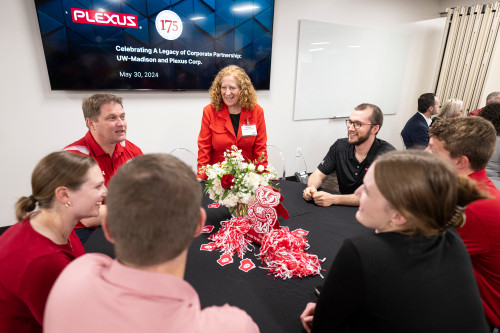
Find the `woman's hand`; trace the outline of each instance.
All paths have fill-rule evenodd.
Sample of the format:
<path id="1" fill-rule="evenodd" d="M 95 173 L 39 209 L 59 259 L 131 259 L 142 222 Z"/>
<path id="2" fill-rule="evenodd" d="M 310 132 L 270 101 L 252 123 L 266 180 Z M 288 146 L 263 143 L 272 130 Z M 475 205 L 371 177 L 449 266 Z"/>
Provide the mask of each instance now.
<path id="1" fill-rule="evenodd" d="M 311 331 L 314 313 L 316 305 L 316 303 L 311 303 L 311 302 L 306 305 L 306 307 L 300 317 L 302 324 L 307 333 L 310 333 Z"/>

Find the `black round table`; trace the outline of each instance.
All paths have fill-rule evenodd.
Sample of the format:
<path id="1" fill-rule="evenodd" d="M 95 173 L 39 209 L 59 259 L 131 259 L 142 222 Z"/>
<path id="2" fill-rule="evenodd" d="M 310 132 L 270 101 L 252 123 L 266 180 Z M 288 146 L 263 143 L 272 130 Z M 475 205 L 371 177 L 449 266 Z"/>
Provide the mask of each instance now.
<path id="1" fill-rule="evenodd" d="M 240 259 L 237 255 L 233 255 L 233 263 L 222 266 L 217 263 L 221 253 L 200 250 L 201 245 L 212 242 L 208 239 L 209 234 L 205 233 L 194 239 L 189 251 L 185 274 L 185 278 L 198 292 L 202 306 L 230 304 L 243 309 L 253 318 L 263 333 L 294 332 L 304 332 L 299 317 L 307 302 L 315 301 L 314 288 L 325 281 L 319 276 L 283 280 L 268 274 L 267 270 L 260 268 L 260 260 L 254 255 L 259 252 L 257 243 L 253 252 L 247 253 L 244 258 L 250 258 L 257 267 L 246 272 L 239 269 Z M 306 185 L 297 182 L 281 181 L 277 185 L 284 197 L 283 205 L 288 211 L 290 218 L 285 220 L 279 218 L 280 226 L 288 226 L 291 231 L 301 228 L 310 232 L 306 237 L 311 247 L 306 251 L 316 255 L 321 259 L 326 258 L 322 265 L 324 278 L 334 258 L 344 239 L 374 232 L 359 224 L 355 219 L 356 207 L 339 206 L 321 207 L 302 199 L 302 192 Z M 207 208 L 212 202 L 205 194 L 202 204 L 207 212 L 207 224 L 215 227 L 212 233 L 218 230 L 221 221 L 231 219 L 230 215 L 226 207 Z M 98 228 L 91 236 L 85 245 L 86 252 L 99 252 L 114 256 L 113 246 L 105 240 L 102 229 Z"/>

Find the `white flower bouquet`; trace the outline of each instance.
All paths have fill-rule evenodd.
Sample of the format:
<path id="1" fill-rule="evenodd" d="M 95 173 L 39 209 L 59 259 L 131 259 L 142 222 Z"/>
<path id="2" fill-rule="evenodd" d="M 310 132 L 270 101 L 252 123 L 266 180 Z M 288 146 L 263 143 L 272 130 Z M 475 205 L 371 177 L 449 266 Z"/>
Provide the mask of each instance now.
<path id="1" fill-rule="evenodd" d="M 230 213 L 239 216 L 246 215 L 248 205 L 254 203 L 255 199 L 255 191 L 259 185 L 271 185 L 271 180 L 278 178 L 277 173 L 271 165 L 264 166 L 263 161 L 265 156 L 261 156 L 255 161 L 245 161 L 239 149 L 234 145 L 224 153 L 225 160 L 221 162 L 203 167 L 200 173 L 207 175 L 207 181 L 205 187 L 205 191 L 213 201 L 225 206 L 229 209 Z"/>

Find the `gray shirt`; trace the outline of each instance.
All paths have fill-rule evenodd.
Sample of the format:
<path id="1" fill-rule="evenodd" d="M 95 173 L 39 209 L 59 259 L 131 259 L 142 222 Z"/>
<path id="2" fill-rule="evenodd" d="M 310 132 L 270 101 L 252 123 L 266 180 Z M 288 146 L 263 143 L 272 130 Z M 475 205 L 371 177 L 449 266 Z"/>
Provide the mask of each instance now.
<path id="1" fill-rule="evenodd" d="M 500 136 L 496 136 L 496 147 L 494 152 L 486 167 L 486 172 L 488 177 L 492 180 L 495 185 L 497 189 L 500 189 Z"/>

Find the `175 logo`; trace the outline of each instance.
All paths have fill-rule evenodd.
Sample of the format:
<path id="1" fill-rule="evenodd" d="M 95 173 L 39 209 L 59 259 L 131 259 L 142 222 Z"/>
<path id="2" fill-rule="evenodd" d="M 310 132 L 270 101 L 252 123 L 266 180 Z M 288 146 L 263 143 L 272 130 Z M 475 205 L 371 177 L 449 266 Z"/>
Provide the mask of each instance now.
<path id="1" fill-rule="evenodd" d="M 164 38 L 168 40 L 174 40 L 178 38 L 182 33 L 183 29 L 183 25 L 182 21 L 178 15 L 174 12 L 169 10 L 162 10 L 157 16 L 155 20 L 155 25 L 158 33 Z"/>

